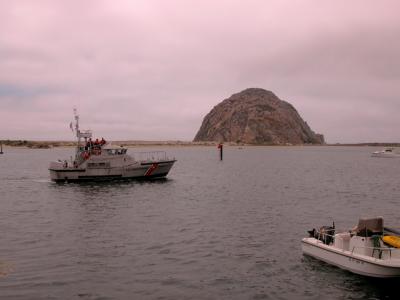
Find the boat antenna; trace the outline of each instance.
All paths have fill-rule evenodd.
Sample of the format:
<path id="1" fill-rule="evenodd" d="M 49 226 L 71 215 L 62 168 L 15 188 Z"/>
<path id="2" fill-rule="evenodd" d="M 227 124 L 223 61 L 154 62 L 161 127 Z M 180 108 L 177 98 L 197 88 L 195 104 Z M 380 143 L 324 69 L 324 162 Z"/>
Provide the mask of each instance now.
<path id="1" fill-rule="evenodd" d="M 79 151 L 81 141 L 81 137 L 79 127 L 79 117 L 76 106 L 75 108 L 74 106 L 73 110 L 75 122 L 75 131 L 77 139 L 77 143 L 76 154 L 77 156 Z"/>
<path id="2" fill-rule="evenodd" d="M 79 125 L 79 116 L 76 108 L 75 107 L 73 108 L 75 123 L 75 129 L 77 140 L 77 153 L 78 155 L 81 144 L 81 140 L 83 137 L 86 143 L 87 139 L 92 137 L 92 132 L 89 130 L 85 130 L 81 131 Z M 71 126 L 72 128 L 72 125 Z"/>
<path id="3" fill-rule="evenodd" d="M 77 109 L 75 108 L 73 108 L 75 123 L 75 130 L 77 138 L 79 139 L 79 116 L 77 112 Z"/>

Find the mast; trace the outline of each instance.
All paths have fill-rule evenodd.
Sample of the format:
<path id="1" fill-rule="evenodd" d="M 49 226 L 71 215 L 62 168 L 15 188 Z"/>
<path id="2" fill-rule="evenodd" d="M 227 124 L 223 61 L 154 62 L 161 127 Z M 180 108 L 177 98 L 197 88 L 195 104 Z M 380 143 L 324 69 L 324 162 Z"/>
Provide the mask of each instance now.
<path id="1" fill-rule="evenodd" d="M 86 145 L 87 139 L 92 137 L 92 133 L 91 130 L 83 130 L 81 131 L 79 127 L 79 116 L 75 107 L 73 110 L 74 114 L 75 124 L 75 129 L 77 140 L 76 156 L 77 154 L 78 156 L 80 151 L 81 145 L 81 139 L 84 138 Z"/>
<path id="2" fill-rule="evenodd" d="M 80 146 L 81 137 L 80 135 L 79 124 L 79 115 L 77 114 L 77 110 L 75 107 L 73 110 L 74 114 L 75 124 L 75 131 L 76 133 L 78 145 L 77 143 L 78 150 Z"/>

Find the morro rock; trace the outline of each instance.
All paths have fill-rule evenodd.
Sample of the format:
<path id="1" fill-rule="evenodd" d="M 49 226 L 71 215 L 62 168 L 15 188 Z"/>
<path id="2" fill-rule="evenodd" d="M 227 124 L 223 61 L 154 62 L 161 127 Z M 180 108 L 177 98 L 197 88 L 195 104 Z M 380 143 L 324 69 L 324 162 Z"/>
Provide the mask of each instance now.
<path id="1" fill-rule="evenodd" d="M 284 145 L 289 144 L 323 144 L 324 140 L 323 135 L 314 133 L 292 105 L 285 101 L 279 99 L 275 94 L 270 91 L 258 88 L 249 88 L 226 99 L 217 105 L 206 115 L 200 128 L 194 139 L 196 141 L 234 142 L 239 143 L 254 144 Z"/>

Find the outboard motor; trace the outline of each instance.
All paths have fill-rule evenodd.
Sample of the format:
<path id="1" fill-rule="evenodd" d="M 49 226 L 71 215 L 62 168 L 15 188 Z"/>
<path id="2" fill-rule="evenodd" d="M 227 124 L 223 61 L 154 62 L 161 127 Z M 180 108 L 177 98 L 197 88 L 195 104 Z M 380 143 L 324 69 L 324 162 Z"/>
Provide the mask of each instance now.
<path id="1" fill-rule="evenodd" d="M 310 236 L 323 242 L 323 243 L 328 245 L 332 243 L 334 239 L 335 230 L 335 226 L 334 221 L 332 226 L 323 226 L 317 231 L 315 228 L 309 231 L 308 232 Z"/>

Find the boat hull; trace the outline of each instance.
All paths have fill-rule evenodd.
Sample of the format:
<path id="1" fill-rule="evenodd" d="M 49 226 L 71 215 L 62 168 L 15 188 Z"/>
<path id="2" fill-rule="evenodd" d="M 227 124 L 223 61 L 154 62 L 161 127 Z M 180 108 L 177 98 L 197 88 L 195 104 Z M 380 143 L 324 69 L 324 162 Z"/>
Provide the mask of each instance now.
<path id="1" fill-rule="evenodd" d="M 347 251 L 327 245 L 313 238 L 304 238 L 302 241 L 302 249 L 304 254 L 315 258 L 357 274 L 371 277 L 384 278 L 400 277 L 400 260 L 398 259 L 385 260 L 372 257 L 368 257 Z"/>
<path id="2" fill-rule="evenodd" d="M 57 182 L 76 182 L 99 181 L 122 180 L 145 180 L 166 177 L 176 160 L 169 161 L 146 163 L 140 163 L 130 166 L 107 168 L 75 168 L 71 167 L 67 168 L 59 167 L 61 168 L 53 167 L 49 168 L 51 180 Z"/>
<path id="3" fill-rule="evenodd" d="M 391 151 L 376 151 L 371 154 L 372 157 L 385 158 L 400 158 L 400 153 Z"/>
<path id="4" fill-rule="evenodd" d="M 374 157 L 383 158 L 400 158 L 400 155 L 398 154 L 374 154 L 374 153 L 370 156 Z"/>

